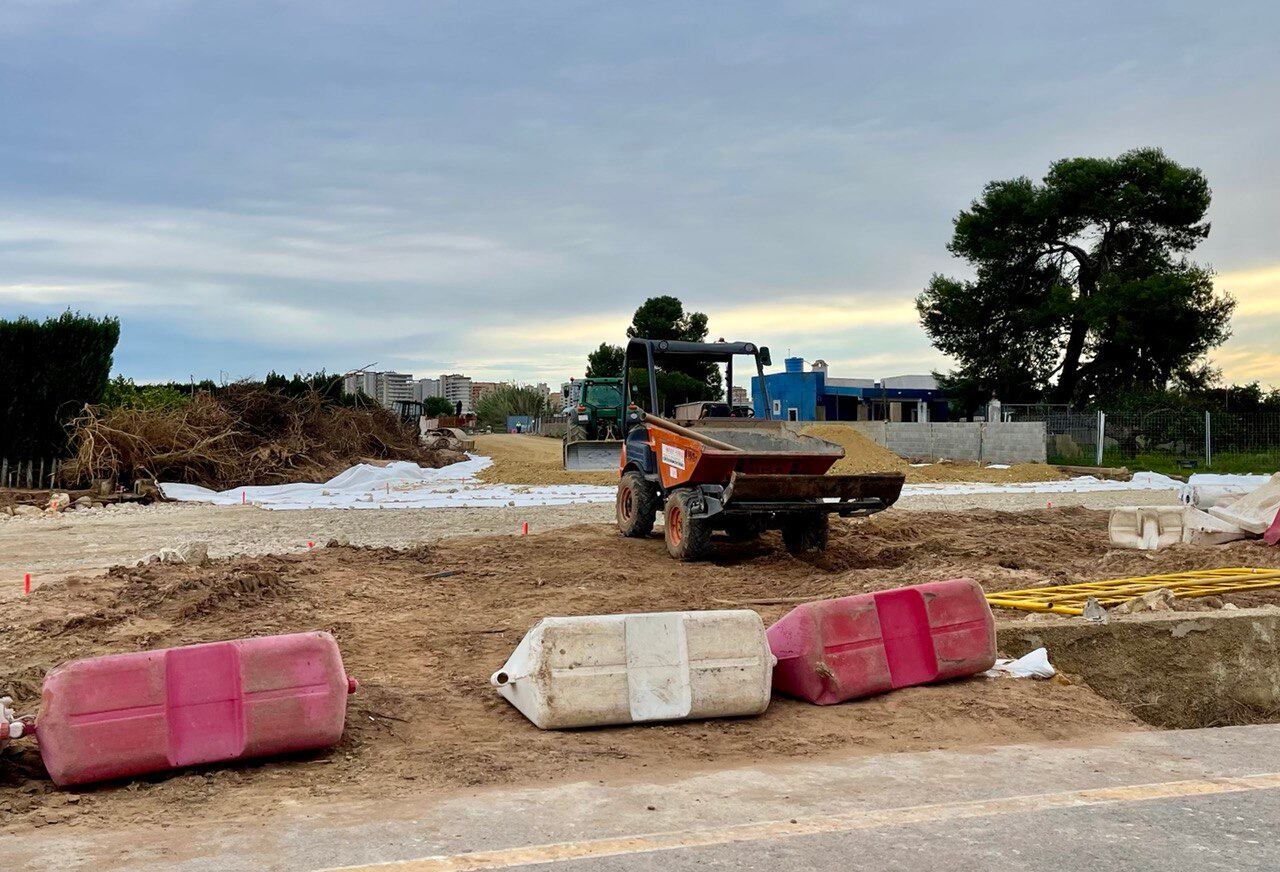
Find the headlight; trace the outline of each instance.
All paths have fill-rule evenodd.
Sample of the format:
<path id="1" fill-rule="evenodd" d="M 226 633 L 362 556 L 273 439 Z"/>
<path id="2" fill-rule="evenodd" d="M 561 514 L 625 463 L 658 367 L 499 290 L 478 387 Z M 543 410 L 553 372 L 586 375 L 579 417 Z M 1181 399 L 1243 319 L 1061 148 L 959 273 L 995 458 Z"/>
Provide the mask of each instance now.
<path id="1" fill-rule="evenodd" d="M 589 416 L 585 414 L 581 414 L 583 415 L 578 415 L 578 420 L 580 421 L 584 421 L 584 422 L 589 420 Z"/>

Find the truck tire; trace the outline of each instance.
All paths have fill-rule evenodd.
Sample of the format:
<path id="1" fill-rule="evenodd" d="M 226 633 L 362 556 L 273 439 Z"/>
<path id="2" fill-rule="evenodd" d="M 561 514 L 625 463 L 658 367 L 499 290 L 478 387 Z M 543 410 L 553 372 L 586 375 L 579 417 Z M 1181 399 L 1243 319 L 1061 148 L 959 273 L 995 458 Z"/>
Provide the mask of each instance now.
<path id="1" fill-rule="evenodd" d="M 829 515 L 824 512 L 802 512 L 784 520 L 781 529 L 783 541 L 786 548 L 791 554 L 802 554 L 808 552 L 823 551 L 827 548 L 829 537 Z"/>
<path id="2" fill-rule="evenodd" d="M 690 489 L 682 489 L 674 492 L 668 496 L 664 510 L 664 536 L 667 549 L 671 557 L 684 561 L 698 560 L 706 556 L 710 550 L 712 531 L 707 519 L 692 518 L 690 509 L 693 493 Z"/>
<path id="3" fill-rule="evenodd" d="M 567 424 L 566 432 L 564 438 L 565 443 L 570 443 L 587 440 L 587 435 L 585 429 L 575 422 Z"/>
<path id="4" fill-rule="evenodd" d="M 617 527 L 625 537 L 644 538 L 651 534 L 655 525 L 656 515 L 660 501 L 656 486 L 639 472 L 632 470 L 623 474 L 618 485 L 616 504 Z"/>
<path id="5" fill-rule="evenodd" d="M 726 521 L 724 527 L 725 534 L 730 541 L 739 543 L 753 541 L 761 536 L 767 527 L 764 517 L 747 516 L 733 518 Z"/>

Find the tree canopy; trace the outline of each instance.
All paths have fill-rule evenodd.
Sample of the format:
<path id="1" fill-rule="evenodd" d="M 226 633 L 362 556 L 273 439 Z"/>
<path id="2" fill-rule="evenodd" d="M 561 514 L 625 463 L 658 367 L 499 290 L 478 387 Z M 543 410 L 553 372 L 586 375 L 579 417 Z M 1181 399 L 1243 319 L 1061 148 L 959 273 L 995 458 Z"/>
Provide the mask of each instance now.
<path id="1" fill-rule="evenodd" d="M 70 311 L 41 321 L 23 317 L 0 321 L 0 449 L 0 456 L 15 460 L 62 455 L 68 447 L 65 425 L 87 405 L 99 403 L 107 390 L 114 351 L 120 336 L 120 322 L 114 317 L 99 318 Z"/>
<path id="2" fill-rule="evenodd" d="M 686 312 L 682 302 L 674 296 L 663 295 L 649 298 L 637 308 L 626 333 L 629 338 L 661 339 L 700 342 L 706 340 L 709 328 L 707 314 L 696 312 Z M 657 377 L 660 405 L 666 409 L 680 403 L 721 398 L 724 391 L 721 373 L 717 365 L 692 362 L 659 367 Z M 621 376 L 624 359 L 624 348 L 603 342 L 588 358 L 587 376 Z M 640 369 L 631 373 L 631 382 L 643 386 L 647 382 Z"/>
<path id="3" fill-rule="evenodd" d="M 624 353 L 622 347 L 602 342 L 599 347 L 588 355 L 588 365 L 586 371 L 586 378 L 613 378 L 620 377 L 624 363 Z"/>
<path id="4" fill-rule="evenodd" d="M 958 279 L 936 274 L 916 301 L 922 324 L 936 347 L 958 361 L 959 367 L 942 381 L 959 398 L 974 406 L 994 395 L 1007 402 L 1049 401 L 1077 405 L 1127 392 L 1166 389 L 1171 383 L 1201 386 L 1213 377 L 1204 355 L 1227 339 L 1234 300 L 1214 291 L 1212 271 L 1186 257 L 1209 233 L 1210 188 L 1201 170 L 1178 165 L 1157 148 L 1131 150 L 1115 158 L 1075 158 L 1056 161 L 1040 184 L 1025 177 L 988 183 L 980 197 L 956 217 L 949 251 L 971 264 L 975 278 Z"/>

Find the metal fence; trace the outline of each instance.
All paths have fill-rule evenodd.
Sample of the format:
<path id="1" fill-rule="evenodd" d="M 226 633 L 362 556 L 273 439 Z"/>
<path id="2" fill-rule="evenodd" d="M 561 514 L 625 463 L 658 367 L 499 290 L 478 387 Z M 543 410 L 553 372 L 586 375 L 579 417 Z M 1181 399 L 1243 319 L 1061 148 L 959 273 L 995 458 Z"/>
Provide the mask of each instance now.
<path id="1" fill-rule="evenodd" d="M 1043 421 L 1046 426 L 1046 451 L 1050 463 L 1073 465 L 1119 466 L 1157 471 L 1206 470 L 1221 472 L 1274 472 L 1280 468 L 1280 413 L 1268 412 L 1238 413 L 1169 409 L 1117 412 L 1072 412 L 1062 407 L 1005 405 L 1000 415 L 1008 421 Z"/>

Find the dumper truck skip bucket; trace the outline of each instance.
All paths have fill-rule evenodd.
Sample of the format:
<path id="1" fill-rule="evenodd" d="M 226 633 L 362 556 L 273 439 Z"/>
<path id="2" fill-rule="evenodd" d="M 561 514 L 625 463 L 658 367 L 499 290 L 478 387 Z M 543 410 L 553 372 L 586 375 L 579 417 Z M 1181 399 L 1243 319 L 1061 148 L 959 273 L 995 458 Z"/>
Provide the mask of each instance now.
<path id="1" fill-rule="evenodd" d="M 618 471 L 623 443 L 617 440 L 580 440 L 580 441 L 564 443 L 563 452 L 564 469 L 571 471 L 595 471 L 614 472 Z"/>

